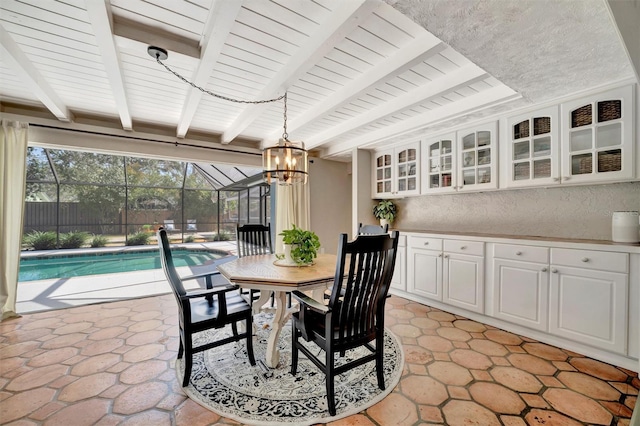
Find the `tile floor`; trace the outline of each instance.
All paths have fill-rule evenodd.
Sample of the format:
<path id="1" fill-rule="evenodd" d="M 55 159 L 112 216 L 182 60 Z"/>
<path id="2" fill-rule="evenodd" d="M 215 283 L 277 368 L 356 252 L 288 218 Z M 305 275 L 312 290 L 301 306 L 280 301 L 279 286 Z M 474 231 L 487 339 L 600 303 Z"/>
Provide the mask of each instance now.
<path id="1" fill-rule="evenodd" d="M 387 398 L 363 412 L 335 422 L 330 425 L 417 425 L 436 424 L 459 425 L 629 425 L 640 385 L 637 374 L 454 315 L 397 297 L 391 297 L 387 304 L 387 326 L 402 340 L 406 358 L 405 371 L 399 384 Z M 8 425 L 183 425 L 238 424 L 203 408 L 186 397 L 176 379 L 173 364 L 178 348 L 177 311 L 172 294 L 153 297 L 92 305 L 29 314 L 0 323 L 0 423 Z"/>

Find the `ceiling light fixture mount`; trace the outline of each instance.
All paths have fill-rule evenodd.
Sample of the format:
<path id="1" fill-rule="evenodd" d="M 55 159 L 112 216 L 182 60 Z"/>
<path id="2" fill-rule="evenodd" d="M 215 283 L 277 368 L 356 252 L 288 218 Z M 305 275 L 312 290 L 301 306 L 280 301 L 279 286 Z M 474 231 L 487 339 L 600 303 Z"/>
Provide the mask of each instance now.
<path id="1" fill-rule="evenodd" d="M 220 99 L 236 103 L 255 104 L 271 103 L 284 99 L 284 132 L 277 145 L 262 150 L 263 163 L 263 176 L 267 183 L 271 183 L 272 179 L 283 185 L 290 185 L 296 183 L 306 184 L 308 173 L 308 155 L 303 142 L 293 142 L 288 139 L 287 126 L 287 93 L 276 98 L 252 101 L 235 99 L 217 94 L 195 84 L 178 73 L 162 62 L 168 58 L 167 50 L 154 46 L 148 46 L 147 52 L 159 64 L 183 82 L 204 93 Z"/>

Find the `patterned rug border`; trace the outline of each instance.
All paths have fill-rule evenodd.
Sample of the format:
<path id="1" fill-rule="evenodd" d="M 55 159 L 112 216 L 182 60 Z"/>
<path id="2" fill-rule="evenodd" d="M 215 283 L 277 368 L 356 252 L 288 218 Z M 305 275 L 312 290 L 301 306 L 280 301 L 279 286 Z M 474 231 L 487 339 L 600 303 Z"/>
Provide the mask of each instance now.
<path id="1" fill-rule="evenodd" d="M 265 426 L 273 426 L 285 424 L 300 426 L 309 426 L 320 423 L 323 424 L 338 420 L 361 412 L 367 409 L 381 401 L 393 391 L 398 384 L 402 376 L 404 370 L 405 356 L 402 348 L 402 344 L 398 337 L 385 327 L 385 332 L 398 348 L 397 352 L 399 355 L 394 373 L 391 377 L 385 378 L 388 380 L 386 388 L 371 399 L 361 405 L 347 409 L 344 412 L 338 411 L 335 416 L 329 416 L 328 410 L 318 414 L 305 420 L 293 421 L 293 419 L 285 419 L 278 417 L 273 417 L 273 420 L 258 420 L 252 419 L 233 413 L 226 412 L 215 408 L 208 404 L 203 395 L 189 382 L 188 386 L 182 388 L 185 393 L 191 400 L 223 417 L 237 421 L 244 425 Z M 178 381 L 182 382 L 182 374 L 184 367 L 182 359 L 176 359 L 175 364 L 175 370 Z M 305 356 L 301 353 L 301 360 Z M 319 375 L 323 373 L 318 370 Z"/>

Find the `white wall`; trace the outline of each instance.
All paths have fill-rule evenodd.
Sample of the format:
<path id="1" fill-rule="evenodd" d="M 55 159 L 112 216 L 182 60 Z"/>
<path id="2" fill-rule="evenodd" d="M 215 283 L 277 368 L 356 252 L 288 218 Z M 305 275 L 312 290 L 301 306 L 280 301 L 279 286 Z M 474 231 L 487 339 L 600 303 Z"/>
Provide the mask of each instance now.
<path id="1" fill-rule="evenodd" d="M 348 172 L 349 164 L 316 158 L 310 158 L 309 173 L 310 206 L 311 214 L 311 228 L 318 236 L 325 253 L 336 253 L 337 249 L 339 234 L 344 233 L 351 234 L 351 194 L 351 176 Z"/>
<path id="2" fill-rule="evenodd" d="M 640 182 L 630 182 L 601 185 L 527 189 L 447 195 L 428 195 L 397 200 L 399 215 L 393 226 L 395 228 L 409 230 L 428 230 L 481 233 L 508 235 L 553 237 L 574 239 L 611 240 L 611 217 L 613 211 L 623 210 L 633 210 L 640 211 Z"/>

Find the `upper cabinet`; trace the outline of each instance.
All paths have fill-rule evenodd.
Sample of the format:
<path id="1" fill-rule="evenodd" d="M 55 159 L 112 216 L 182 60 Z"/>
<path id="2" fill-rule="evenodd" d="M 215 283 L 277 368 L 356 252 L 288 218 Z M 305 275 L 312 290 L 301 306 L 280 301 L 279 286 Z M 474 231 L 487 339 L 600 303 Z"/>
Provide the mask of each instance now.
<path id="1" fill-rule="evenodd" d="M 634 174 L 633 168 L 634 148 L 632 126 L 633 128 L 633 86 L 629 85 L 621 88 L 561 104 L 562 120 L 562 153 L 561 182 L 574 183 L 623 180 L 633 178 Z"/>
<path id="2" fill-rule="evenodd" d="M 374 154 L 373 175 L 373 185 L 372 192 L 373 198 L 389 198 L 400 197 L 419 194 L 420 174 L 419 160 L 420 146 L 420 142 L 414 142 L 397 148 L 383 151 L 378 151 Z"/>
<path id="3" fill-rule="evenodd" d="M 541 110 L 508 118 L 506 122 L 506 129 L 504 137 L 504 147 L 501 153 L 501 187 L 518 187 L 538 185 L 551 185 L 560 181 L 559 117 L 559 108 L 555 106 Z"/>
<path id="4" fill-rule="evenodd" d="M 426 194 L 431 193 L 491 189 L 497 188 L 497 122 L 472 127 L 440 137 L 425 140 L 423 144 L 422 167 L 423 174 L 422 183 L 422 193 Z"/>

